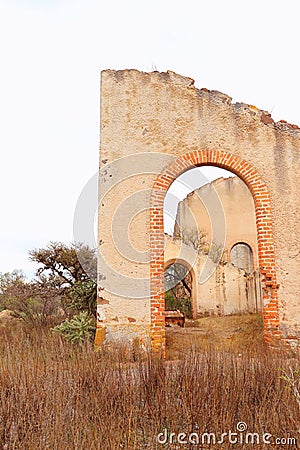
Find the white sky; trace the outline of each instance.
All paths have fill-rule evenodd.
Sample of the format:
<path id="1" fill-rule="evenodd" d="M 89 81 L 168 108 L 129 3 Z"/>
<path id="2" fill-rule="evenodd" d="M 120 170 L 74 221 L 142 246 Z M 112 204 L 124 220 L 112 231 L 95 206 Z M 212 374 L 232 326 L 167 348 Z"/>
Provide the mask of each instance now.
<path id="1" fill-rule="evenodd" d="M 300 125 L 299 12 L 300 8 L 298 0 L 250 0 L 239 1 L 227 0 L 194 1 L 162 0 L 76 0 L 0 0 L 0 124 L 1 174 L 0 179 L 2 215 L 0 238 L 0 273 L 22 267 L 31 276 L 35 267 L 28 261 L 27 251 L 35 247 L 45 246 L 50 240 L 72 241 L 73 214 L 77 199 L 84 185 L 97 172 L 99 137 L 99 89 L 100 71 L 107 68 L 116 69 L 134 68 L 145 71 L 169 69 L 195 79 L 196 86 L 219 90 L 233 97 L 234 101 L 249 103 L 271 112 L 275 120 L 283 119 Z"/>
<path id="2" fill-rule="evenodd" d="M 193 168 L 179 176 L 171 185 L 165 197 L 164 204 L 164 231 L 172 236 L 173 234 L 178 204 L 182 200 L 187 196 L 187 194 L 219 177 L 226 178 L 236 176 L 231 172 L 217 167 L 209 166 L 204 166 L 197 168 Z"/>

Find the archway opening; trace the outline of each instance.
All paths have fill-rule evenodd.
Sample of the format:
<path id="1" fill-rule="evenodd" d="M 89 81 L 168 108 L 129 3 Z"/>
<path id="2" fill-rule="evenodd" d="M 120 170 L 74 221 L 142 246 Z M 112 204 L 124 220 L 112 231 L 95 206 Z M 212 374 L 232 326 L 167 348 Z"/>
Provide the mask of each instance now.
<path id="1" fill-rule="evenodd" d="M 181 310 L 186 316 L 185 327 L 189 333 L 194 326 L 202 329 L 213 328 L 227 340 L 235 339 L 238 332 L 255 333 L 258 340 L 262 342 L 262 298 L 261 279 L 258 267 L 258 246 L 255 204 L 252 193 L 244 181 L 233 172 L 210 165 L 190 169 L 177 177 L 170 186 L 165 196 L 164 205 L 165 261 L 169 258 L 179 259 L 184 255 L 195 273 L 194 294 L 194 305 L 192 315 L 188 316 L 181 306 Z M 178 278 L 177 291 L 179 295 L 184 289 L 184 281 L 188 270 L 184 266 L 174 274 L 174 267 L 181 267 L 174 264 L 165 271 L 165 310 L 174 309 L 179 305 L 173 292 L 169 289 L 168 280 Z"/>
<path id="2" fill-rule="evenodd" d="M 192 300 L 193 280 L 191 272 L 186 265 L 176 262 L 166 266 L 164 273 L 165 291 L 165 306 L 166 316 L 169 311 L 178 311 L 183 314 L 183 317 L 190 319 L 193 317 L 193 309 Z M 169 314 L 170 318 L 169 322 L 172 323 L 172 315 Z"/>
<path id="3" fill-rule="evenodd" d="M 240 177 L 248 187 L 252 194 L 254 201 L 257 230 L 258 250 L 258 266 L 262 278 L 263 300 L 263 317 L 264 337 L 267 342 L 276 345 L 282 338 L 282 332 L 280 328 L 278 293 L 274 247 L 271 200 L 267 187 L 260 175 L 250 163 L 231 153 L 217 150 L 194 150 L 179 157 L 166 167 L 161 174 L 155 181 L 151 193 L 150 222 L 150 288 L 151 336 L 153 349 L 165 350 L 165 325 L 164 314 L 165 310 L 164 291 L 164 254 L 163 250 L 165 238 L 164 229 L 164 200 L 169 187 L 178 176 L 192 168 L 207 165 L 220 167 L 231 171 Z"/>

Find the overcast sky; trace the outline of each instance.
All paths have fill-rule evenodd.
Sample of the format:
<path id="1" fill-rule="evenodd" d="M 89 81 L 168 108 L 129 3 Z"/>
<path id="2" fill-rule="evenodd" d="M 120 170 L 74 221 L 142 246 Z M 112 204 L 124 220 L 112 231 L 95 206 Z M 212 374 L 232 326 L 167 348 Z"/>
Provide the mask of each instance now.
<path id="1" fill-rule="evenodd" d="M 156 0 L 77 0 L 0 0 L 0 101 L 1 195 L 0 273 L 22 267 L 30 276 L 35 268 L 28 261 L 27 250 L 45 245 L 51 240 L 70 242 L 72 238 L 73 214 L 77 199 L 84 185 L 97 172 L 99 139 L 99 91 L 100 71 L 107 68 L 116 69 L 134 68 L 145 71 L 169 69 L 195 79 L 196 86 L 219 90 L 233 97 L 234 101 L 242 101 L 272 112 L 274 119 L 300 124 L 299 57 L 299 2 L 295 0 L 278 1 L 260 0 L 243 1 L 223 0 L 198 1 Z"/>

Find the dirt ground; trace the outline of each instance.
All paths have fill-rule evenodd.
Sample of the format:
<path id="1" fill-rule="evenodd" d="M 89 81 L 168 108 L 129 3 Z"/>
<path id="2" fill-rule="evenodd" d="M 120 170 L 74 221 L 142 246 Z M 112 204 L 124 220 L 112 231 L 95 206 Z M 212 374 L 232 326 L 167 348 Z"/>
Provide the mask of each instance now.
<path id="1" fill-rule="evenodd" d="M 264 345 L 263 338 L 263 324 L 261 315 L 251 314 L 246 315 L 237 315 L 218 317 L 214 316 L 206 317 L 195 320 L 186 320 L 184 329 L 178 326 L 166 327 L 166 336 L 167 356 L 172 359 L 177 357 L 185 350 L 192 347 L 196 349 L 207 349 L 211 347 L 217 350 L 232 351 L 239 353 L 248 350 L 255 349 Z"/>

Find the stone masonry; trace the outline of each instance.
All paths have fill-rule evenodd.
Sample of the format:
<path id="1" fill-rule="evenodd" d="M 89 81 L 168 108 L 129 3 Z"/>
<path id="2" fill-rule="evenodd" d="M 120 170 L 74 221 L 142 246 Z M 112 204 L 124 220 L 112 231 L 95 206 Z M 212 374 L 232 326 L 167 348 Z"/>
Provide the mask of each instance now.
<path id="1" fill-rule="evenodd" d="M 300 341 L 299 236 L 299 167 L 300 131 L 298 127 L 282 121 L 275 123 L 269 113 L 243 103 L 233 104 L 229 96 L 216 91 L 196 88 L 192 79 L 178 75 L 171 71 L 146 73 L 135 70 L 112 71 L 102 71 L 101 92 L 101 125 L 98 238 L 99 248 L 98 277 L 98 318 L 96 344 L 116 342 L 144 345 L 163 351 L 165 344 L 164 309 L 164 249 L 165 241 L 163 221 L 164 197 L 171 183 L 182 173 L 196 166 L 213 165 L 229 170 L 241 178 L 248 187 L 253 197 L 256 218 L 258 265 L 262 277 L 264 334 L 266 341 L 273 345 L 281 343 L 296 346 Z"/>

